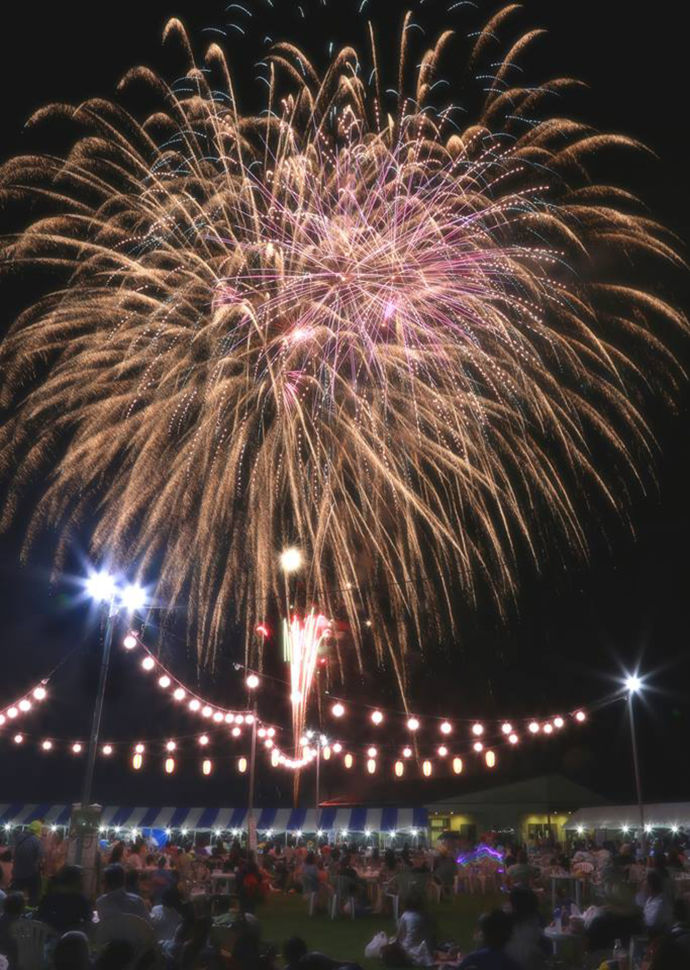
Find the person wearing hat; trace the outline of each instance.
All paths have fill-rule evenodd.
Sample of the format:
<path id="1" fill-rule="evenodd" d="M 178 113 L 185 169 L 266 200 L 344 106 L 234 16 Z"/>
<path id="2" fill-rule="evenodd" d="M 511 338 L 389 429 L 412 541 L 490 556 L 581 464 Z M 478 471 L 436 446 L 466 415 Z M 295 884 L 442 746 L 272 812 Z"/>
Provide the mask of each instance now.
<path id="1" fill-rule="evenodd" d="M 35 906 L 38 900 L 41 884 L 41 869 L 43 858 L 43 848 L 40 838 L 42 827 L 40 821 L 33 821 L 26 830 L 20 832 L 16 840 L 14 848 L 13 870 L 11 890 L 25 892 L 30 905 Z"/>

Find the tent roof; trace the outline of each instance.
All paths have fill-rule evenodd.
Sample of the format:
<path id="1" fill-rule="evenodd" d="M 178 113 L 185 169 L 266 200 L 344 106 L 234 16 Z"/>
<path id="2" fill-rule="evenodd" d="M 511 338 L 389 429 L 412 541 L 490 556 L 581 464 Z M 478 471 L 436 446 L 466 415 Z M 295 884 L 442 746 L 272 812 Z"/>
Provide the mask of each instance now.
<path id="1" fill-rule="evenodd" d="M 602 806 L 581 808 L 572 815 L 566 825 L 566 829 L 575 829 L 581 826 L 587 829 L 621 828 L 626 825 L 633 829 L 639 827 L 639 805 L 622 805 L 614 806 L 606 805 Z M 643 806 L 645 825 L 666 828 L 690 824 L 690 802 L 670 802 L 668 803 L 650 803 Z"/>
<path id="2" fill-rule="evenodd" d="M 572 810 L 584 805 L 604 803 L 605 799 L 594 792 L 560 774 L 551 774 L 473 791 L 467 791 L 426 805 L 428 811 L 440 811 L 452 809 L 456 807 L 465 808 L 502 805 L 529 805 L 537 809 L 542 807 L 546 810 Z"/>

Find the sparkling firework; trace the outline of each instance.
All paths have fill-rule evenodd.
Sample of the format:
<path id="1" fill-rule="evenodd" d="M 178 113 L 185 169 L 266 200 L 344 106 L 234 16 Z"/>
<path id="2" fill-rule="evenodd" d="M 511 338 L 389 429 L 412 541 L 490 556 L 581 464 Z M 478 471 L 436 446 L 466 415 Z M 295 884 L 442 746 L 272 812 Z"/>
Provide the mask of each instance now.
<path id="1" fill-rule="evenodd" d="M 364 623 L 379 658 L 389 652 L 402 686 L 406 649 L 419 639 L 425 617 L 452 622 L 451 600 L 459 588 L 470 601 L 480 580 L 501 605 L 514 588 L 518 547 L 538 557 L 545 521 L 584 552 L 577 495 L 600 492 L 615 506 L 622 500 L 610 490 L 635 474 L 636 457 L 648 450 L 649 435 L 639 408 L 640 391 L 653 373 L 670 389 L 677 371 L 657 328 L 684 323 L 675 309 L 630 279 L 630 263 L 677 260 L 665 234 L 628 193 L 587 177 L 587 160 L 604 149 L 634 147 L 632 142 L 547 113 L 550 105 L 576 82 L 560 78 L 532 87 L 524 85 L 515 65 L 538 31 L 501 46 L 517 6 L 511 4 L 472 37 L 465 81 L 482 99 L 472 119 L 436 100 L 454 87 L 440 84 L 443 72 L 459 77 L 456 40 L 449 30 L 420 55 L 409 14 L 403 23 L 397 93 L 382 78 L 373 28 L 366 55 L 344 47 L 322 73 L 290 43 L 276 43 L 269 53 L 266 108 L 258 117 L 241 114 L 225 53 L 213 42 L 198 66 L 182 24 L 172 19 L 165 30 L 188 58 L 183 83 L 171 86 L 144 67 L 131 71 L 122 85 L 146 84 L 159 105 L 143 122 L 105 99 L 44 108 L 32 121 L 57 116 L 81 128 L 67 157 L 32 156 L 9 160 L 0 171 L 3 199 L 31 201 L 32 222 L 3 245 L 2 258 L 14 267 L 42 265 L 65 274 L 65 282 L 22 312 L 1 347 L 2 405 L 10 415 L 0 433 L 0 468 L 9 485 L 1 520 L 7 527 L 30 483 L 46 482 L 27 534 L 27 545 L 46 525 L 61 527 L 60 559 L 75 530 L 98 514 L 91 541 L 93 556 L 157 572 L 162 603 L 185 604 L 203 661 L 210 659 L 230 616 L 251 631 L 281 598 L 280 549 L 297 542 L 305 557 L 294 609 L 306 614 L 312 605 L 347 622 L 359 657 Z M 593 457 L 593 445 L 608 454 L 606 476 Z"/>
<path id="2" fill-rule="evenodd" d="M 290 698 L 292 709 L 292 724 L 296 758 L 300 753 L 300 740 L 304 733 L 306 718 L 320 647 L 323 642 L 330 634 L 330 623 L 326 617 L 312 611 L 305 617 L 292 616 L 290 620 L 285 620 L 283 627 L 284 656 L 290 667 Z"/>

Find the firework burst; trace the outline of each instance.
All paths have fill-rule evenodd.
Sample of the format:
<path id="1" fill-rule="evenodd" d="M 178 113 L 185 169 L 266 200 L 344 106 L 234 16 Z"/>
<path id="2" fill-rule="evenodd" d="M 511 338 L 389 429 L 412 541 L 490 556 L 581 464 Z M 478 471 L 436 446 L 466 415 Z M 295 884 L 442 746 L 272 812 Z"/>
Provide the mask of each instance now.
<path id="1" fill-rule="evenodd" d="M 451 621 L 455 591 L 470 599 L 481 582 L 500 605 L 515 586 L 516 547 L 538 554 L 545 520 L 582 551 L 585 540 L 575 495 L 600 492 L 616 506 L 619 475 L 630 481 L 649 440 L 638 393 L 653 371 L 670 390 L 676 370 L 658 327 L 684 324 L 676 310 L 617 271 L 627 262 L 677 259 L 667 237 L 629 194 L 587 177 L 587 158 L 603 149 L 636 147 L 628 138 L 600 134 L 546 110 L 574 82 L 559 78 L 531 88 L 517 82 L 515 65 L 538 31 L 497 48 L 516 7 L 511 4 L 475 35 L 467 59 L 467 83 L 483 89 L 481 106 L 471 122 L 436 101 L 443 64 L 459 75 L 450 30 L 422 55 L 411 51 L 410 17 L 403 22 L 397 95 L 385 89 L 373 36 L 366 56 L 344 47 L 322 73 L 290 43 L 277 43 L 270 53 L 267 102 L 259 117 L 242 115 L 223 50 L 212 43 L 199 67 L 179 21 L 167 24 L 188 59 L 184 85 L 173 87 L 144 67 L 128 73 L 122 85 L 146 84 L 159 105 L 143 122 L 104 99 L 44 108 L 32 121 L 57 115 L 82 128 L 66 158 L 27 156 L 4 164 L 0 184 L 5 199 L 28 198 L 39 212 L 25 231 L 3 243 L 3 260 L 13 266 L 44 264 L 65 273 L 65 282 L 21 313 L 0 348 L 6 421 L 0 435 L 0 466 L 9 485 L 1 521 L 11 522 L 27 485 L 45 474 L 45 488 L 28 530 L 27 544 L 47 525 L 61 527 L 61 555 L 75 530 L 97 510 L 92 554 L 158 572 L 160 597 L 169 607 L 184 601 L 203 661 L 210 659 L 230 616 L 252 630 L 281 597 L 279 549 L 296 542 L 306 557 L 294 608 L 346 619 L 359 655 L 364 620 L 379 658 L 389 652 L 402 685 L 406 649 L 421 636 L 425 615 Z M 609 478 L 596 465 L 591 447 L 603 443 L 611 456 Z"/>

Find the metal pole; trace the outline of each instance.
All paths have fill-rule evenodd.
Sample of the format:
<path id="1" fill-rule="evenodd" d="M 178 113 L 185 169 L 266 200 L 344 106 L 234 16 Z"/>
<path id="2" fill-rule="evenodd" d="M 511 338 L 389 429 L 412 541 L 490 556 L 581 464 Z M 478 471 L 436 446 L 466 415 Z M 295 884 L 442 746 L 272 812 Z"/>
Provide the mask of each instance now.
<path id="1" fill-rule="evenodd" d="M 248 850 L 256 850 L 256 845 L 251 843 L 256 841 L 254 837 L 255 830 L 253 826 L 254 812 L 255 778 L 256 749 L 257 733 L 257 703 L 255 699 L 253 707 L 253 716 L 251 742 L 250 767 L 248 802 L 247 827 L 248 839 Z"/>
<path id="2" fill-rule="evenodd" d="M 642 798 L 641 780 L 637 747 L 633 707 L 633 692 L 631 691 L 628 698 L 628 708 L 634 771 L 640 823 L 640 835 L 641 845 L 644 855 L 646 847 L 644 815 L 644 806 Z"/>
<path id="3" fill-rule="evenodd" d="M 113 635 L 114 621 L 116 614 L 112 601 L 107 606 L 107 611 L 105 615 L 105 623 L 98 688 L 93 714 L 87 757 L 86 769 L 84 778 L 81 803 L 83 809 L 91 803 L 93 781 L 105 693 Z"/>
<path id="4" fill-rule="evenodd" d="M 321 745 L 319 740 L 316 749 L 316 765 L 315 788 L 315 802 L 317 825 L 318 828 L 318 813 L 320 802 L 320 767 Z"/>

